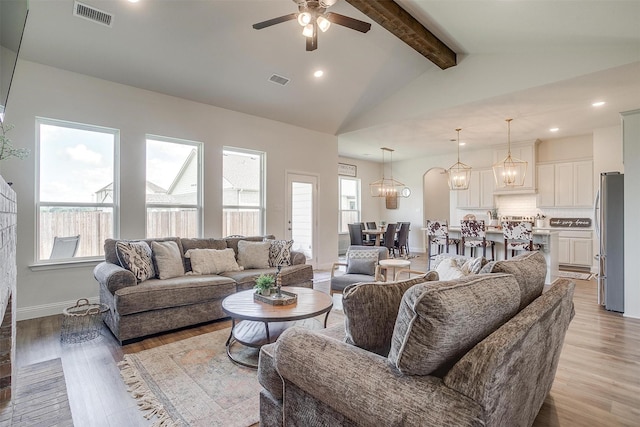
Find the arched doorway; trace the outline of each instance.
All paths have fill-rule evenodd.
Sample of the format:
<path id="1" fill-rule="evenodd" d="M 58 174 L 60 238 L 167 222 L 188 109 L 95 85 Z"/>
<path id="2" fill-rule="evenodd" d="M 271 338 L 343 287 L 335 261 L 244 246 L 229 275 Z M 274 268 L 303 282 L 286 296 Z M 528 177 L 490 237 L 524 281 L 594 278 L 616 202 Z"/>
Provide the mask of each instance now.
<path id="1" fill-rule="evenodd" d="M 448 184 L 448 177 L 445 169 L 436 167 L 427 171 L 423 176 L 423 210 L 424 216 L 423 221 L 426 226 L 426 219 L 450 220 L 450 192 Z"/>

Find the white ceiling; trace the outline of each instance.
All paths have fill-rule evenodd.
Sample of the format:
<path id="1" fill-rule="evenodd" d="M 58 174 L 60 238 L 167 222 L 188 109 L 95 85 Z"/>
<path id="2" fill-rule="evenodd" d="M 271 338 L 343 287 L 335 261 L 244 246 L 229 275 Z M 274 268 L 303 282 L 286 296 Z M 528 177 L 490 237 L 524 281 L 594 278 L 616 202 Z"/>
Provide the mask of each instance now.
<path id="1" fill-rule="evenodd" d="M 82 2 L 115 15 L 111 29 L 73 16 L 73 0 L 32 0 L 20 58 L 96 77 L 275 120 L 339 136 L 340 155 L 381 161 L 380 146 L 395 148 L 394 160 L 454 151 L 455 127 L 462 127 L 461 137 L 470 149 L 506 141 L 506 117 L 513 117 L 512 141 L 542 139 L 590 133 L 593 129 L 619 124 L 619 112 L 640 107 L 640 1 L 541 1 L 434 1 L 400 0 L 396 1 L 459 54 L 459 65 L 444 72 L 343 0 L 331 7 L 332 11 L 372 23 L 372 30 L 365 34 L 335 25 L 319 35 L 318 50 L 307 53 L 300 27 L 294 20 L 256 31 L 251 24 L 297 11 L 292 0 L 141 0 L 136 4 L 123 0 L 86 0 Z M 274 72 L 292 80 L 283 87 L 267 81 Z M 595 110 L 590 103 L 601 98 L 608 104 Z M 318 68 L 326 73 L 320 80 L 311 75 Z M 555 135 L 547 131 L 552 125 L 561 128 Z"/>

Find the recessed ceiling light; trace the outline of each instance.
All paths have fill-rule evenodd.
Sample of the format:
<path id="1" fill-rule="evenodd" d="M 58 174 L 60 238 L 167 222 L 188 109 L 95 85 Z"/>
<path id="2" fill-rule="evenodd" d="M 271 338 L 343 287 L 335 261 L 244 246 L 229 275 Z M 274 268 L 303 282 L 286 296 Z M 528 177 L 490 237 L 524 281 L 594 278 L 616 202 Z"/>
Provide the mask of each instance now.
<path id="1" fill-rule="evenodd" d="M 131 3 L 135 3 L 139 2 L 139 0 L 127 0 Z"/>
<path id="2" fill-rule="evenodd" d="M 318 78 L 323 76 L 324 72 L 322 70 L 318 70 L 313 73 L 314 77 Z"/>
<path id="3" fill-rule="evenodd" d="M 555 127 L 551 128 L 548 130 L 551 132 L 558 132 L 559 130 L 559 128 Z"/>
<path id="4" fill-rule="evenodd" d="M 592 106 L 597 107 L 599 107 L 605 105 L 605 102 L 603 101 L 600 101 L 592 103 Z"/>
<path id="5" fill-rule="evenodd" d="M 459 146 L 463 146 L 466 145 L 466 142 L 459 142 Z"/>

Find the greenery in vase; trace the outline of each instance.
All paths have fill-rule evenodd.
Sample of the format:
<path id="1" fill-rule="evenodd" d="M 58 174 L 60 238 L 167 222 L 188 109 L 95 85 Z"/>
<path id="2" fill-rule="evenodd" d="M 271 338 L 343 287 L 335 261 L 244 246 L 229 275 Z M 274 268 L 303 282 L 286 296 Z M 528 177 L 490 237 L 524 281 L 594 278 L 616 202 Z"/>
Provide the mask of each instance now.
<path id="1" fill-rule="evenodd" d="M 28 149 L 20 148 L 16 148 L 11 144 L 11 140 L 7 137 L 7 133 L 13 128 L 13 125 L 6 125 L 4 122 L 0 121 L 0 160 L 4 160 L 11 157 L 15 157 L 20 159 L 24 159 L 28 156 L 30 151 Z"/>
<path id="2" fill-rule="evenodd" d="M 256 283 L 254 287 L 257 290 L 262 294 L 266 294 L 274 287 L 275 283 L 275 279 L 272 275 L 266 274 L 262 274 L 256 278 L 255 283 Z"/>

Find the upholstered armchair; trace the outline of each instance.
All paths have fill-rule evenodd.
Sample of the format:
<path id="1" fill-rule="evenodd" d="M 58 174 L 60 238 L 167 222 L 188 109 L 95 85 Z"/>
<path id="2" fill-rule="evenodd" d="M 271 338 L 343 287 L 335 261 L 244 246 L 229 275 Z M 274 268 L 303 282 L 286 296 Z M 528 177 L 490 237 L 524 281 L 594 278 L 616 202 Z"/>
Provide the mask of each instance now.
<path id="1" fill-rule="evenodd" d="M 331 271 L 331 295 L 335 292 L 341 293 L 349 285 L 354 283 L 375 281 L 384 279 L 380 271 L 379 261 L 388 258 L 388 252 L 386 247 L 359 246 L 353 245 L 348 248 L 346 255 L 346 262 L 338 262 L 333 264 Z M 341 267 L 345 267 L 345 273 L 336 275 L 336 271 Z"/>

